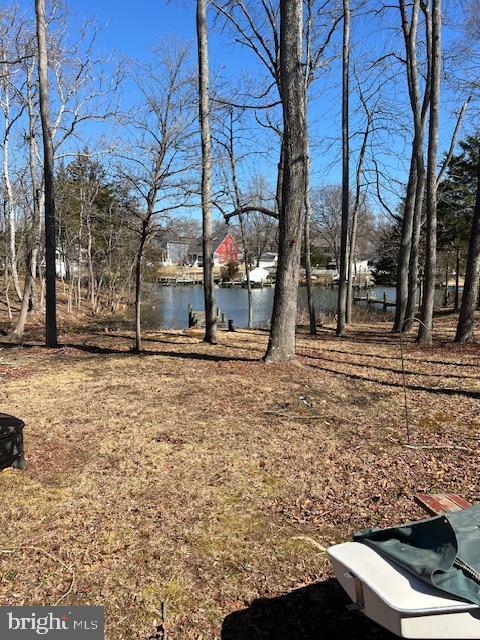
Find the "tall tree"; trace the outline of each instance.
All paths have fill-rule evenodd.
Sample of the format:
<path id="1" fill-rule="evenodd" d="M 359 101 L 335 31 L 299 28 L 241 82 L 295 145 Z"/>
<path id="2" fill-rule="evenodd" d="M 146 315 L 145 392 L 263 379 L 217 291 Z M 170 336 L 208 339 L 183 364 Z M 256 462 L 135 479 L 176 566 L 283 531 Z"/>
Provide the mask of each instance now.
<path id="1" fill-rule="evenodd" d="M 307 117 L 307 129 L 305 137 L 306 144 L 305 155 L 306 168 L 305 189 L 305 213 L 303 245 L 304 249 L 305 269 L 307 292 L 307 302 L 309 317 L 309 327 L 310 335 L 316 335 L 316 317 L 313 290 L 311 255 L 311 243 L 310 236 L 312 213 L 312 209 L 310 189 L 310 159 L 308 125 L 308 116 Z M 305 66 L 306 66 L 305 79 L 305 109 L 308 114 L 308 90 L 312 75 L 310 70 L 312 65 L 311 35 L 313 16 L 313 4 L 312 0 L 308 0 L 307 5 L 306 35 L 305 39 L 306 43 Z"/>
<path id="2" fill-rule="evenodd" d="M 304 205 L 306 157 L 306 121 L 304 81 L 302 63 L 302 48 L 303 14 L 302 0 L 280 0 L 280 84 L 283 113 L 284 133 L 283 137 L 284 163 L 281 208 L 279 214 L 279 250 L 276 285 L 275 289 L 271 328 L 268 346 L 264 358 L 266 362 L 285 362 L 295 357 L 295 334 L 297 310 L 297 300 Z"/>
<path id="3" fill-rule="evenodd" d="M 411 325 L 416 303 L 418 260 L 418 252 L 425 186 L 424 145 L 424 132 L 430 97 L 431 37 L 431 18 L 428 8 L 424 4 L 427 62 L 427 71 L 423 95 L 421 95 L 419 62 L 417 54 L 419 22 L 420 0 L 413 0 L 410 17 L 405 0 L 399 0 L 399 7 L 403 37 L 405 45 L 405 58 L 407 86 L 413 121 L 413 135 L 409 174 L 404 204 L 397 270 L 396 299 L 395 319 L 393 331 L 398 332 Z"/>
<path id="4" fill-rule="evenodd" d="M 474 319 L 478 296 L 480 272 L 480 148 L 479 151 L 477 169 L 477 186 L 475 206 L 470 237 L 463 294 L 455 341 L 462 343 L 473 340 Z"/>
<path id="5" fill-rule="evenodd" d="M 371 132 L 373 120 L 373 112 L 369 107 L 361 87 L 359 87 L 360 100 L 365 111 L 366 117 L 365 127 L 363 132 L 361 145 L 359 153 L 356 174 L 356 179 L 355 196 L 351 218 L 349 244 L 348 260 L 347 289 L 346 314 L 346 324 L 350 323 L 352 318 L 353 289 L 355 270 L 355 254 L 357 247 L 357 235 L 359 214 L 364 200 L 362 196 L 362 183 L 364 164 L 369 136 Z"/>
<path id="6" fill-rule="evenodd" d="M 407 293 L 406 308 L 402 303 L 399 307 L 401 313 L 396 316 L 397 321 L 402 323 L 402 330 L 409 330 L 413 325 L 417 303 L 417 295 L 419 260 L 419 247 L 422 222 L 424 215 L 424 198 L 426 179 L 424 152 L 424 139 L 426 120 L 430 100 L 432 28 L 430 12 L 426 3 L 421 4 L 425 22 L 426 74 L 423 97 L 420 92 L 420 74 L 416 51 L 416 36 L 418 29 L 418 6 L 415 2 L 412 11 L 412 25 L 408 28 L 407 15 L 405 6 L 402 2 L 402 27 L 406 44 L 407 74 L 407 83 L 413 119 L 414 135 L 412 155 L 415 159 L 413 182 L 415 187 L 409 206 L 411 210 L 412 222 L 412 228 L 408 264 Z"/>
<path id="7" fill-rule="evenodd" d="M 243 213 L 258 211 L 276 219 L 283 203 L 283 183 L 285 175 L 286 144 L 283 128 L 272 123 L 271 110 L 281 104 L 284 111 L 284 104 L 280 62 L 281 35 L 278 30 L 279 20 L 278 9 L 280 5 L 280 26 L 281 24 L 281 4 L 266 0 L 260 3 L 253 0 L 213 0 L 212 4 L 236 32 L 236 41 L 253 51 L 270 77 L 265 79 L 265 83 L 260 91 L 254 91 L 260 95 L 254 98 L 248 91 L 247 108 L 257 109 L 256 120 L 261 126 L 274 131 L 280 142 L 276 195 L 276 210 L 250 207 L 243 207 Z M 307 15 L 306 34 L 306 56 L 303 61 L 302 70 L 305 76 L 305 89 L 310 86 L 324 63 L 324 55 L 339 22 L 341 18 L 336 6 L 326 3 L 315 9 L 313 0 L 306 0 Z M 310 294 L 309 299 L 310 318 L 312 327 L 314 314 L 313 298 Z M 305 216 L 307 216 L 308 197 L 305 203 Z M 272 326 L 277 322 L 272 314 Z M 264 113 L 264 118 L 260 118 L 260 113 Z M 308 156 L 308 148 L 303 155 Z M 291 301 L 288 307 L 294 307 Z M 287 300 L 281 295 L 280 300 Z M 273 315 L 277 312 L 274 306 Z M 297 292 L 296 287 L 291 293 Z"/>
<path id="8" fill-rule="evenodd" d="M 211 344 L 217 344 L 217 325 L 215 305 L 213 270 L 211 191 L 212 156 L 211 148 L 210 121 L 209 74 L 208 49 L 207 22 L 206 10 L 207 6 L 207 0 L 197 0 L 196 22 L 198 55 L 199 114 L 201 132 L 202 166 L 201 190 L 203 233 L 203 263 L 204 285 L 205 315 L 205 332 L 204 341 Z"/>
<path id="9" fill-rule="evenodd" d="M 339 286 L 338 299 L 337 336 L 343 336 L 346 328 L 347 298 L 348 244 L 348 236 L 350 204 L 349 181 L 349 66 L 350 44 L 350 7 L 349 0 L 343 0 L 343 20 L 342 75 L 342 208 Z"/>
<path id="10" fill-rule="evenodd" d="M 182 176 L 195 165 L 190 158 L 193 115 L 191 111 L 192 99 L 190 92 L 191 84 L 184 70 L 187 63 L 187 48 L 172 49 L 171 44 L 158 47 L 153 64 L 143 65 L 132 75 L 143 101 L 136 105 L 127 121 L 133 138 L 127 165 L 120 169 L 122 180 L 129 185 L 134 205 L 130 207 L 131 216 L 138 239 L 135 264 L 135 340 L 134 351 L 142 351 L 141 322 L 141 296 L 142 264 L 145 250 L 152 237 L 161 234 L 172 228 L 170 216 L 172 211 L 186 206 L 189 194 L 188 181 Z"/>
<path id="11" fill-rule="evenodd" d="M 427 224 L 426 235 L 425 279 L 421 313 L 421 320 L 417 340 L 419 344 L 428 345 L 432 344 L 432 331 L 436 274 L 437 204 L 437 158 L 441 67 L 441 29 L 442 25 L 441 6 L 441 0 L 432 0 L 432 43 L 430 109 L 428 145 L 428 157 L 426 187 Z"/>
<path id="12" fill-rule="evenodd" d="M 35 7 L 37 34 L 38 60 L 39 90 L 40 108 L 43 140 L 44 158 L 45 223 L 45 263 L 46 285 L 46 345 L 50 347 L 56 347 L 58 343 L 57 338 L 56 299 L 56 228 L 54 178 L 54 155 L 50 119 L 48 68 L 47 39 L 47 29 L 45 13 L 45 0 L 35 0 Z"/>

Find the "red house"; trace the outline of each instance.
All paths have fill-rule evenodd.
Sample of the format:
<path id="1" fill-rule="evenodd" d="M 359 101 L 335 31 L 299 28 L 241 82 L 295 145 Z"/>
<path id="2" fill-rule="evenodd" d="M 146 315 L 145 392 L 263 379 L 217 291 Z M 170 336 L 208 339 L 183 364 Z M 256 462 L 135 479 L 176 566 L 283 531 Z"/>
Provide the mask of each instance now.
<path id="1" fill-rule="evenodd" d="M 227 234 L 217 247 L 214 250 L 214 265 L 222 265 L 231 262 L 239 263 L 240 253 L 239 249 L 230 233 Z"/>
<path id="2" fill-rule="evenodd" d="M 239 262 L 242 256 L 240 251 L 231 234 L 227 233 L 225 237 L 219 242 L 219 238 L 214 238 L 212 239 L 214 250 L 213 254 L 214 266 L 223 265 L 229 262 Z M 191 247 L 189 255 L 189 264 L 192 266 L 203 266 L 203 249 L 201 239 L 198 239 Z"/>

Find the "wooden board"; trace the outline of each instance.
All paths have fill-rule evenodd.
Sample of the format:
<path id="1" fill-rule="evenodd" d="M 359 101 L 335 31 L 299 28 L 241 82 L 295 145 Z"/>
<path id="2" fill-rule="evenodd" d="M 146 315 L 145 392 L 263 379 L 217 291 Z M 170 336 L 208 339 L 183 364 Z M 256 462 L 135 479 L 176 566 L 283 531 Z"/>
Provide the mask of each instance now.
<path id="1" fill-rule="evenodd" d="M 471 504 L 458 495 L 449 493 L 450 494 L 418 494 L 414 496 L 415 502 L 429 513 L 433 515 L 437 515 L 443 513 L 459 511 L 470 507 Z"/>

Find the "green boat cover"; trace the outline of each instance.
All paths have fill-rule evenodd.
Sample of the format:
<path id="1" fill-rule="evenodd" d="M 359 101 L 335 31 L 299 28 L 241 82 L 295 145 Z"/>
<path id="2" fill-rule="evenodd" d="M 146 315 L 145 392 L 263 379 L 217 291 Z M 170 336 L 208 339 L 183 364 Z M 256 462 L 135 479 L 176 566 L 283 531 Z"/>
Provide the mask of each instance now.
<path id="1" fill-rule="evenodd" d="M 366 544 L 387 558 L 394 561 L 423 581 L 441 590 L 459 598 L 480 605 L 480 503 L 464 510 L 449 513 L 424 520 L 384 529 L 374 528 L 360 531 L 354 534 L 354 540 Z"/>

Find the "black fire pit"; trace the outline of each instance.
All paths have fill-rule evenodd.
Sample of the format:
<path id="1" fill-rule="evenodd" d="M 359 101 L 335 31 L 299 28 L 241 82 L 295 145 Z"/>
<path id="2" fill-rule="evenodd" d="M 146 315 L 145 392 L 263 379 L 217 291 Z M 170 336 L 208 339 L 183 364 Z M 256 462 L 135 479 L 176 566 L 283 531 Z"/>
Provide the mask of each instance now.
<path id="1" fill-rule="evenodd" d="M 24 425 L 23 421 L 15 417 L 6 414 L 0 413 L 0 470 L 10 467 L 21 469 L 25 469 L 26 464 L 24 458 L 23 435 L 23 429 Z"/>

